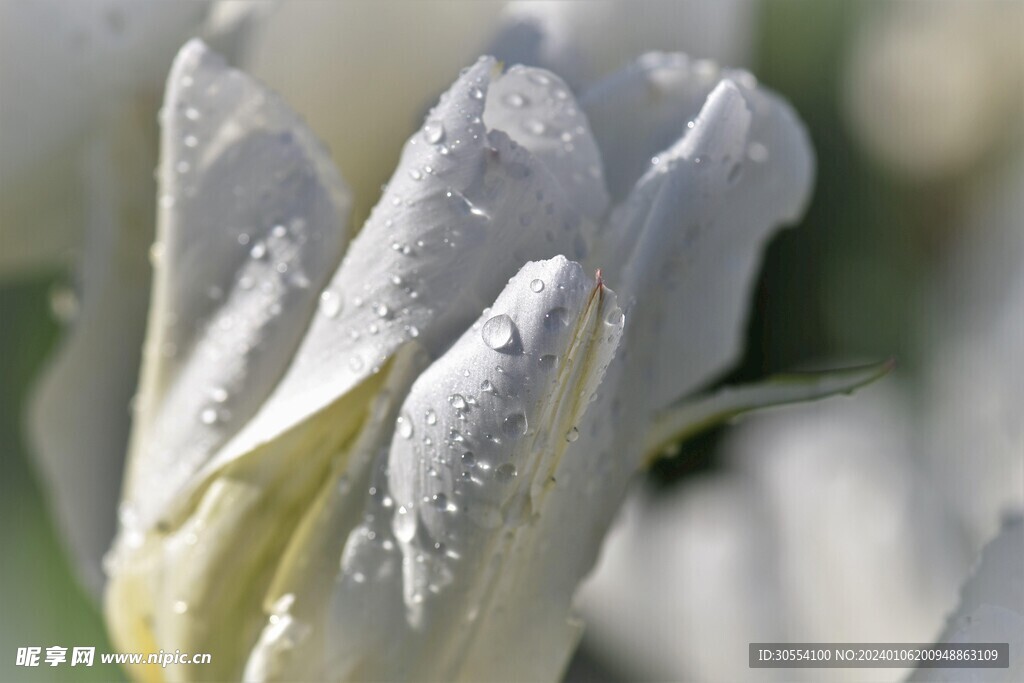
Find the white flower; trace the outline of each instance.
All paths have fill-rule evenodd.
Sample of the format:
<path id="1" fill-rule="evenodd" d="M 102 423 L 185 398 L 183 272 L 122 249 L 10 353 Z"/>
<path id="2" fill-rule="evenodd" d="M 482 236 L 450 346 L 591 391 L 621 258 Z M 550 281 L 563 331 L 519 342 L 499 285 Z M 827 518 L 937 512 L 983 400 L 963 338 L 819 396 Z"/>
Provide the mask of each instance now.
<path id="1" fill-rule="evenodd" d="M 634 473 L 668 438 L 749 406 L 811 395 L 855 381 L 783 389 L 755 388 L 679 404 L 736 358 L 748 292 L 763 243 L 780 224 L 796 219 L 808 196 L 813 162 L 803 129 L 788 107 L 747 75 L 671 54 L 651 54 L 576 97 L 555 73 L 482 59 L 464 71 L 409 141 L 380 201 L 358 235 L 347 244 L 350 196 L 323 149 L 280 99 L 194 42 L 181 51 L 169 78 L 164 108 L 156 276 L 118 540 L 110 559 L 106 609 L 115 644 L 126 650 L 211 651 L 214 663 L 202 675 L 222 677 L 360 679 L 552 679 L 559 675 L 580 634 L 569 604 Z"/>
<path id="2" fill-rule="evenodd" d="M 241 51 L 254 72 L 282 91 L 310 121 L 351 183 L 353 221 L 360 225 L 394 164 L 400 144 L 427 104 L 479 47 L 465 36 L 485 38 L 494 24 L 493 53 L 506 61 L 572 70 L 582 77 L 581 65 L 635 54 L 644 45 L 676 50 L 691 44 L 714 48 L 710 55 L 741 59 L 752 16 L 743 3 L 719 3 L 719 11 L 652 1 L 629 35 L 582 51 L 579 24 L 618 26 L 627 7 L 619 3 L 404 3 L 266 3 L 262 2 L 170 3 L 118 0 L 98 4 L 66 2 L 7 3 L 2 7 L 3 138 L 0 276 L 51 265 L 76 254 L 77 298 L 58 290 L 55 307 L 74 322 L 37 387 L 30 408 L 30 437 L 53 496 L 58 523 L 71 545 L 84 583 L 97 591 L 102 585 L 100 558 L 114 534 L 118 492 L 130 422 L 128 404 L 137 386 L 151 274 L 147 253 L 152 242 L 155 193 L 150 171 L 157 164 L 155 119 L 166 71 L 176 48 L 191 34 L 199 34 L 236 60 Z M 254 41 L 246 29 L 260 19 Z M 670 17 L 683 28 L 667 32 Z M 384 88 L 379 73 L 389 74 Z"/>
<path id="3" fill-rule="evenodd" d="M 976 168 L 979 162 L 1019 137 L 1024 87 L 1024 56 L 1020 48 L 1020 27 L 1024 17 L 1024 7 L 1020 3 L 960 2 L 946 0 L 932 3 L 879 3 L 868 8 L 867 17 L 852 43 L 844 86 L 845 109 L 855 136 L 872 156 L 892 170 L 915 181 L 934 181 L 960 176 Z"/>
<path id="4" fill-rule="evenodd" d="M 628 674 L 659 680 L 758 681 L 773 673 L 749 668 L 738 652 L 751 642 L 931 642 L 946 613 L 953 607 L 957 588 L 973 556 L 942 496 L 907 456 L 914 443 L 914 427 L 906 402 L 888 382 L 850 400 L 840 398 L 753 418 L 732 433 L 725 446 L 725 472 L 697 478 L 660 497 L 637 495 L 607 542 L 597 569 L 581 590 L 580 610 L 589 623 L 587 634 L 592 651 L 629 668 Z M 820 669 L 781 669 L 777 680 L 820 680 Z M 869 681 L 894 681 L 906 678 L 907 669 L 870 671 Z M 834 680 L 865 680 L 864 671 L 849 669 L 829 673 Z"/>

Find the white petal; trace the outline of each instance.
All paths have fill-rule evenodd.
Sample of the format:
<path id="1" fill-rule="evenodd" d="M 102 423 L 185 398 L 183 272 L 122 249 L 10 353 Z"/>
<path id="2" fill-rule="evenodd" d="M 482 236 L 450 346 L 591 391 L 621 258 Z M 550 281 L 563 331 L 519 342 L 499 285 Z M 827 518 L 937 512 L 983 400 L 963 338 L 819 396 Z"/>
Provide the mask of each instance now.
<path id="1" fill-rule="evenodd" d="M 94 139 L 81 171 L 87 182 L 88 213 L 84 217 L 87 242 L 81 265 L 81 295 L 78 313 L 63 342 L 35 389 L 29 412 L 30 435 L 34 452 L 39 459 L 59 525 L 77 561 L 81 577 L 88 587 L 97 591 L 103 584 L 101 560 L 113 539 L 130 423 L 129 401 L 136 388 L 149 296 L 150 267 L 146 255 L 151 236 L 151 217 L 156 207 L 148 170 L 156 163 L 154 146 L 146 143 L 156 132 L 154 122 L 126 116 Z"/>
<path id="2" fill-rule="evenodd" d="M 788 106 L 771 95 L 725 80 L 712 92 L 690 131 L 675 145 L 658 156 L 662 159 L 639 182 L 628 200 L 614 211 L 603 246 L 605 256 L 595 255 L 592 262 L 606 269 L 610 281 L 620 282 L 634 312 L 628 344 L 635 364 L 631 374 L 648 389 L 644 398 L 656 409 L 688 393 L 727 367 L 739 351 L 747 302 L 763 245 L 779 225 L 796 219 L 809 195 L 813 161 L 805 132 Z M 616 266 L 623 261 L 622 253 L 629 255 L 620 276 Z"/>
<path id="3" fill-rule="evenodd" d="M 514 66 L 492 85 L 484 115 L 486 125 L 506 132 L 547 166 L 564 191 L 586 216 L 594 220 L 600 219 L 608 206 L 608 197 L 604 187 L 600 155 L 586 119 L 565 83 L 557 76 L 545 70 L 520 66 Z"/>
<path id="4" fill-rule="evenodd" d="M 585 256 L 589 224 L 582 218 L 544 163 L 501 131 L 487 130 L 482 119 L 495 66 L 493 60 L 484 57 L 462 75 L 427 118 L 422 129 L 408 141 L 398 167 L 378 206 L 356 239 L 324 294 L 332 304 L 320 308 L 288 373 L 258 415 L 218 457 L 218 463 L 228 462 L 323 410 L 376 372 L 401 345 L 415 338 L 436 357 L 492 300 L 510 276 L 527 260 L 563 253 L 579 257 Z"/>
<path id="5" fill-rule="evenodd" d="M 752 75 L 742 70 L 723 70 L 710 60 L 689 58 L 686 54 L 654 52 L 644 55 L 625 68 L 591 85 L 580 97 L 580 101 L 592 126 L 606 164 L 606 175 L 610 192 L 615 200 L 622 200 L 651 165 L 652 160 L 678 140 L 687 130 L 687 124 L 696 118 L 708 96 L 721 80 L 728 79 L 753 87 L 756 81 Z"/>
<path id="6" fill-rule="evenodd" d="M 132 517 L 143 527 L 149 527 L 218 448 L 251 417 L 283 373 L 311 317 L 321 287 L 336 264 L 345 242 L 349 200 L 344 186 L 323 151 L 295 115 L 271 93 L 194 41 L 181 50 L 169 77 L 164 112 L 155 282 L 127 486 L 127 500 Z"/>
<path id="7" fill-rule="evenodd" d="M 980 562 L 962 590 L 960 603 L 955 612 L 949 619 L 937 643 L 1009 643 L 1009 668 L 985 670 L 965 668 L 923 668 L 916 670 L 910 681 L 1017 681 L 1024 675 L 1024 583 L 1021 579 L 1021 569 L 1024 565 L 1024 521 L 1019 512 L 1006 518 L 1001 531 L 984 549 Z"/>
<path id="8" fill-rule="evenodd" d="M 614 294 L 588 278 L 579 265 L 561 258 L 526 264 L 486 314 L 417 380 L 399 415 L 387 465 L 388 508 L 369 506 L 367 522 L 350 537 L 343 561 L 346 574 L 334 606 L 333 659 L 326 669 L 341 678 L 374 679 L 418 677 L 443 680 L 478 680 L 482 673 L 493 679 L 555 679 L 575 643 L 576 629 L 565 630 L 568 604 L 539 630 L 556 627 L 563 636 L 529 658 L 513 656 L 522 633 L 505 621 L 497 603 L 548 600 L 541 586 L 516 583 L 519 562 L 536 562 L 536 525 L 549 514 L 549 502 L 563 494 L 553 478 L 565 457 L 587 458 L 587 453 L 571 454 L 572 432 L 594 395 L 617 346 L 623 323 L 621 316 L 608 317 L 616 308 Z M 351 575 L 366 565 L 387 568 L 388 576 L 372 576 L 364 583 L 351 582 Z M 377 610 L 389 611 L 390 617 L 373 616 L 374 627 L 367 628 L 365 613 L 356 607 L 371 600 Z M 386 555 L 380 544 L 400 550 Z M 560 559 L 546 554 L 545 566 Z M 479 636 L 485 627 L 492 637 Z"/>
<path id="9" fill-rule="evenodd" d="M 386 381 L 374 398 L 358 435 L 343 457 L 335 457 L 331 470 L 289 540 L 274 573 L 274 579 L 262 603 L 269 618 L 248 659 L 243 677 L 245 681 L 280 680 L 324 680 L 334 675 L 325 666 L 328 652 L 337 647 L 328 634 L 332 593 L 339 591 L 343 583 L 361 583 L 372 577 L 379 580 L 386 571 L 387 561 L 373 563 L 361 572 L 352 568 L 344 575 L 338 575 L 338 560 L 354 527 L 364 521 L 364 506 L 379 510 L 386 496 L 386 475 L 387 455 L 401 403 L 415 379 L 428 365 L 429 357 L 417 343 L 404 346 L 396 355 Z M 367 603 L 352 608 L 367 622 L 386 618 L 393 613 L 386 605 Z M 400 586 L 396 585 L 393 595 L 400 605 Z M 402 625 L 401 612 L 397 612 L 396 627 Z"/>

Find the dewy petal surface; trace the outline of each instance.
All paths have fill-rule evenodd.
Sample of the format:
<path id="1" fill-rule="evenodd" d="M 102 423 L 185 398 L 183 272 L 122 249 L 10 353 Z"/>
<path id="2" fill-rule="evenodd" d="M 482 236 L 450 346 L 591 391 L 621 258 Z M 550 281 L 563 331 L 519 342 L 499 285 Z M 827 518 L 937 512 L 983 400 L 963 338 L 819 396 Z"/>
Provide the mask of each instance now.
<path id="1" fill-rule="evenodd" d="M 362 525 L 349 536 L 333 598 L 325 674 L 346 680 L 413 678 L 476 681 L 482 673 L 500 679 L 524 670 L 555 678 L 575 642 L 576 629 L 566 629 L 565 611 L 556 616 L 563 638 L 550 644 L 534 665 L 495 656 L 523 633 L 505 628 L 501 612 L 507 601 L 542 599 L 544 587 L 508 581 L 521 559 L 535 560 L 536 526 L 547 514 L 548 501 L 563 495 L 554 477 L 574 440 L 573 431 L 592 400 L 618 344 L 623 324 L 613 293 L 589 277 L 577 263 L 560 258 L 526 264 L 482 317 L 416 381 L 397 418 L 386 467 L 379 467 Z M 497 633 L 486 641 L 475 635 L 485 624 Z"/>
<path id="2" fill-rule="evenodd" d="M 619 281 L 633 313 L 628 347 L 632 355 L 631 380 L 647 387 L 645 398 L 655 410 L 689 393 L 727 367 L 739 352 L 748 297 L 764 244 L 779 226 L 796 220 L 808 199 L 812 179 L 813 157 L 804 129 L 787 104 L 772 95 L 725 79 L 711 92 L 693 126 L 676 144 L 658 155 L 659 159 L 642 177 L 627 200 L 614 210 L 602 243 L 610 281 Z M 629 255 L 620 274 L 614 267 L 621 252 Z"/>
<path id="3" fill-rule="evenodd" d="M 173 500 L 150 502 L 151 516 L 138 524 L 128 516 L 112 564 L 113 581 L 107 596 L 108 617 L 120 647 L 126 650 L 156 648 L 218 652 L 216 675 L 237 676 L 251 647 L 260 638 L 265 596 L 268 611 L 284 613 L 288 587 L 305 575 L 306 538 L 318 538 L 318 511 L 332 501 L 330 487 L 358 474 L 362 447 L 354 447 L 374 409 L 373 398 L 388 381 L 391 365 L 412 345 L 437 358 L 464 329 L 521 263 L 534 254 L 586 253 L 588 222 L 543 160 L 500 130 L 487 130 L 482 117 L 494 63 L 486 58 L 467 70 L 407 145 L 401 165 L 373 216 L 353 244 L 331 283 L 320 292 L 318 310 L 284 378 L 247 426 L 222 447 L 217 433 L 190 451 L 203 468 L 185 472 L 186 483 Z M 186 364 L 183 375 L 206 387 L 225 369 L 221 365 Z M 359 520 L 359 507 L 330 521 L 329 527 L 343 529 Z M 271 240 L 265 237 L 265 246 L 247 256 L 259 263 L 273 255 Z M 256 659 L 252 671 L 274 671 Z M 249 238 L 250 250 L 262 244 Z"/>
<path id="4" fill-rule="evenodd" d="M 548 152 L 540 145 L 538 157 L 529 151 L 534 141 L 516 142 L 522 130 L 488 130 L 484 116 L 496 67 L 492 58 L 482 58 L 464 73 L 429 114 L 421 130 L 408 140 L 398 167 L 381 200 L 355 240 L 322 297 L 322 303 L 288 373 L 254 420 L 218 455 L 218 463 L 228 462 L 308 419 L 373 375 L 403 343 L 416 339 L 435 357 L 453 341 L 525 261 L 561 253 L 581 258 L 587 253 L 591 225 L 582 215 L 576 199 L 596 196 L 597 190 L 582 190 L 574 180 L 555 175 L 580 165 L 570 162 L 547 165 Z M 580 150 L 591 148 L 593 143 L 582 140 Z M 569 196 L 561 188 L 573 187 Z M 598 185 L 600 177 L 587 179 Z"/>
<path id="5" fill-rule="evenodd" d="M 547 166 L 564 191 L 587 217 L 596 221 L 602 218 L 609 202 L 604 186 L 600 154 L 585 117 L 566 85 L 558 76 L 544 70 L 521 66 L 514 66 L 492 84 L 484 114 L 485 125 L 505 131 Z"/>
<path id="6" fill-rule="evenodd" d="M 712 90 L 725 78 L 754 89 L 757 80 L 747 71 L 722 69 L 712 61 L 694 59 L 682 53 L 651 52 L 640 57 L 630 65 L 590 85 L 580 96 L 580 102 L 592 126 L 607 167 L 605 171 L 611 196 L 617 201 L 623 200 L 650 166 L 652 158 L 668 148 L 687 132 L 687 124 L 695 119 Z"/>
<path id="7" fill-rule="evenodd" d="M 158 234 L 152 252 L 157 265 L 126 493 L 129 513 L 141 527 L 148 527 L 220 446 L 251 417 L 285 370 L 313 312 L 319 291 L 340 257 L 346 238 L 347 191 L 319 144 L 286 106 L 252 79 L 231 68 L 196 40 L 181 50 L 169 77 L 163 115 Z"/>

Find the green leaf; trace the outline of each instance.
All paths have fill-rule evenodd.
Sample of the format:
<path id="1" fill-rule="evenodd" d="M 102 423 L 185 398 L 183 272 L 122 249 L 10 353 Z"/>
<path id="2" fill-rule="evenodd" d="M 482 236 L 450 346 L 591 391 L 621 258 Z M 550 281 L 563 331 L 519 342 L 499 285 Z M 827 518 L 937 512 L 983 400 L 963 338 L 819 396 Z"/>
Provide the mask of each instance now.
<path id="1" fill-rule="evenodd" d="M 692 398 L 671 406 L 657 415 L 647 436 L 645 449 L 648 454 L 646 461 L 649 465 L 666 453 L 671 446 L 714 426 L 747 412 L 780 405 L 815 400 L 843 393 L 850 393 L 877 380 L 890 372 L 896 363 L 891 359 L 883 362 L 857 367 L 813 372 L 776 375 L 754 384 L 724 387 L 713 392 Z"/>

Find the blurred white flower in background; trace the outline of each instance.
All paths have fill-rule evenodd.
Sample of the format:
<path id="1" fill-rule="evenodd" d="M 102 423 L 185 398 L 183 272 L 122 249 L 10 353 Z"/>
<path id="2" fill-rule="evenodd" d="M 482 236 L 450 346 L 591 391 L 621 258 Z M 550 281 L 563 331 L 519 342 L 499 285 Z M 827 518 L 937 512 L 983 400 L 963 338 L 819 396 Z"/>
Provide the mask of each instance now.
<path id="1" fill-rule="evenodd" d="M 659 497 L 638 496 L 621 530 L 613 530 L 598 569 L 582 591 L 582 611 L 590 620 L 588 635 L 597 653 L 607 650 L 651 679 L 692 680 L 819 680 L 822 671 L 747 669 L 746 644 L 750 642 L 932 642 L 946 614 L 956 603 L 956 592 L 973 558 L 940 494 L 907 456 L 915 449 L 912 417 L 902 397 L 886 385 L 866 391 L 853 400 L 833 399 L 817 405 L 752 418 L 727 441 L 725 472 L 698 477 Z M 907 673 L 902 670 L 829 670 L 829 680 L 899 680 Z"/>
<path id="2" fill-rule="evenodd" d="M 31 2 L 5 2 L 0 9 L 0 107 L 5 133 L 0 142 L 0 229 L 5 248 L 0 252 L 0 277 L 9 277 L 35 268 L 66 262 L 84 242 L 82 210 L 91 194 L 83 189 L 89 175 L 81 168 L 81 159 L 96 133 L 129 124 L 124 118 L 126 111 L 139 119 L 134 125 L 152 126 L 170 60 L 185 39 L 198 34 L 222 50 L 235 51 L 242 30 L 263 3 L 148 3 L 135 0 L 107 0 L 103 2 L 74 2 L 66 0 L 42 0 Z M 134 170 L 144 176 L 145 169 Z"/>
<path id="3" fill-rule="evenodd" d="M 988 154 L 1001 151 L 1008 129 L 1020 128 L 1024 105 L 1020 92 L 1024 84 L 1024 48 L 1021 37 L 1024 26 L 1024 4 L 1017 2 L 967 2 L 944 0 L 924 3 L 910 2 L 874 3 L 866 6 L 866 20 L 858 27 L 847 65 L 845 107 L 853 133 L 875 159 L 894 171 L 919 182 L 966 174 Z"/>
<path id="4" fill-rule="evenodd" d="M 1019 414 L 1024 401 L 1024 318 L 1021 314 L 1024 297 L 1024 157 L 1017 157 L 992 184 L 975 188 L 948 266 L 942 270 L 918 321 L 931 345 L 924 350 L 922 379 L 891 380 L 850 400 L 838 399 L 750 419 L 727 440 L 725 471 L 689 481 L 657 500 L 638 494 L 609 538 L 597 569 L 581 591 L 581 610 L 588 617 L 591 648 L 653 679 L 720 680 L 817 680 L 817 670 L 747 670 L 744 645 L 748 642 L 933 642 L 958 601 L 959 589 L 982 548 L 997 532 L 1003 515 L 1024 509 L 1024 437 Z M 835 680 L 900 680 L 907 670 L 830 670 Z M 1019 621 L 996 620 L 991 640 L 1019 639 Z M 1024 558 L 1019 553 L 1004 567 L 1017 586 L 1024 578 Z M 1020 612 L 1018 596 L 1005 605 Z"/>
<path id="5" fill-rule="evenodd" d="M 985 182 L 971 188 L 961 226 L 942 277 L 929 294 L 926 321 L 921 324 L 932 343 L 921 387 L 921 461 L 962 523 L 972 548 L 976 551 L 996 533 L 1001 514 L 1024 505 L 1024 423 L 1021 419 L 1024 389 L 1024 239 L 1024 151 Z"/>

